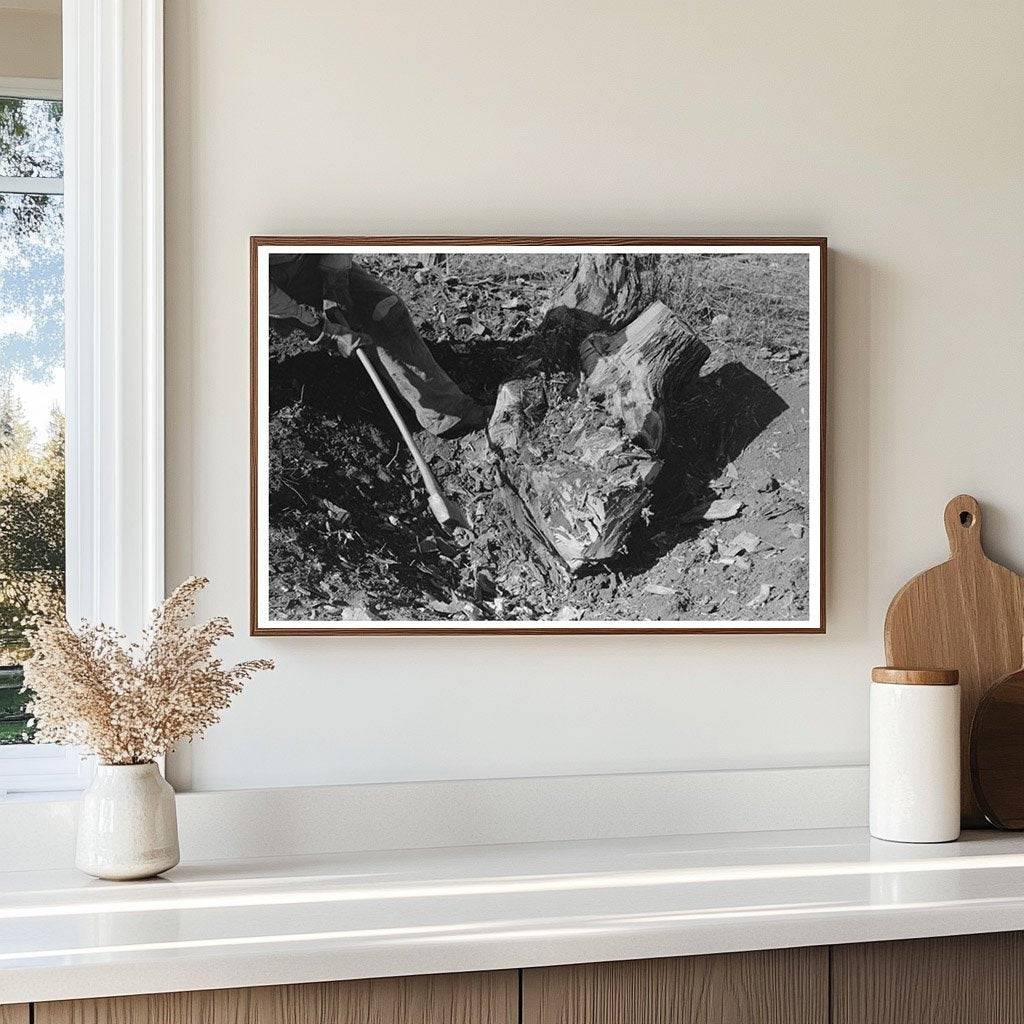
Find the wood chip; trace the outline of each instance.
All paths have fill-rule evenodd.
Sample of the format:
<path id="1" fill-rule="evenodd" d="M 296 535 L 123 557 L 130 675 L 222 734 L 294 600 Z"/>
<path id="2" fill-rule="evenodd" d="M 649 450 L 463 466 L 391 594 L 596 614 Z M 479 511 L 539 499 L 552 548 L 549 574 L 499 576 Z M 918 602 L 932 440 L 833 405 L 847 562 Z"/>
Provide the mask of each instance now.
<path id="1" fill-rule="evenodd" d="M 649 583 L 644 586 L 644 591 L 651 594 L 662 596 L 674 596 L 678 594 L 678 591 L 670 587 L 652 583 Z"/>
<path id="2" fill-rule="evenodd" d="M 725 520 L 735 517 L 743 506 L 741 501 L 729 499 L 717 499 L 711 503 L 704 513 L 703 518 L 707 520 Z"/>
<path id="3" fill-rule="evenodd" d="M 329 517 L 339 522 L 346 522 L 350 517 L 350 513 L 342 507 L 335 504 L 327 499 L 323 499 L 323 503 L 328 513 Z"/>
<path id="4" fill-rule="evenodd" d="M 583 610 L 577 607 L 568 605 L 562 607 L 555 616 L 556 621 L 576 621 L 582 619 L 583 614 Z"/>
<path id="5" fill-rule="evenodd" d="M 718 551 L 723 557 L 731 558 L 744 553 L 753 553 L 760 545 L 761 541 L 759 537 L 747 531 L 743 531 L 729 541 L 718 541 Z"/>
<path id="6" fill-rule="evenodd" d="M 364 605 L 353 605 L 343 608 L 341 615 L 341 621 L 374 621 L 380 618 L 374 614 Z"/>

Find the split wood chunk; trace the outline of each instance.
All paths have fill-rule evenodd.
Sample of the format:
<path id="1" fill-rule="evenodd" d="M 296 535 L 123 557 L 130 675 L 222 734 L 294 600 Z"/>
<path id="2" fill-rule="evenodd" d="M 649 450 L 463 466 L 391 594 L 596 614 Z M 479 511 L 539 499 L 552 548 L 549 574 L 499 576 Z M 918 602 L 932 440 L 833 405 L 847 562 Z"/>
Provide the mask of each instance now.
<path id="1" fill-rule="evenodd" d="M 488 427 L 488 435 L 492 443 L 507 454 L 517 451 L 527 433 L 542 423 L 548 407 L 547 392 L 543 377 L 529 380 L 516 380 L 504 383 L 499 391 Z"/>
<path id="2" fill-rule="evenodd" d="M 693 332 L 662 302 L 656 301 L 626 327 L 612 335 L 594 334 L 585 339 L 580 348 L 580 360 L 589 391 L 604 396 L 606 408 L 610 416 L 621 419 L 627 434 L 652 453 L 657 453 L 663 439 L 665 427 L 664 398 L 696 374 L 709 355 L 708 347 L 697 341 Z"/>
<path id="3" fill-rule="evenodd" d="M 572 573 L 609 560 L 620 553 L 631 529 L 651 500 L 651 487 L 663 464 L 656 454 L 665 433 L 664 397 L 698 373 L 710 352 L 663 303 L 655 302 L 626 328 L 612 335 L 589 335 L 580 351 L 581 376 L 565 373 L 508 382 L 501 388 L 487 432 L 499 454 L 503 479 L 518 494 L 536 529 L 525 531 L 537 547 L 538 538 Z"/>

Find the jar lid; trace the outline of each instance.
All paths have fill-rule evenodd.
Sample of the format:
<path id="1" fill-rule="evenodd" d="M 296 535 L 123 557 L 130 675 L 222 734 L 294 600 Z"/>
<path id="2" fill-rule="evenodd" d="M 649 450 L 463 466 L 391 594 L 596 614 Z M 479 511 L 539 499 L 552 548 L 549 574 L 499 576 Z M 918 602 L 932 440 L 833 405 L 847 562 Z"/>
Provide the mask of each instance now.
<path id="1" fill-rule="evenodd" d="M 911 669 L 888 667 L 876 667 L 872 669 L 871 678 L 874 683 L 914 685 L 925 685 L 940 686 L 957 685 L 959 681 L 959 674 L 957 669 L 927 668 L 917 668 Z"/>

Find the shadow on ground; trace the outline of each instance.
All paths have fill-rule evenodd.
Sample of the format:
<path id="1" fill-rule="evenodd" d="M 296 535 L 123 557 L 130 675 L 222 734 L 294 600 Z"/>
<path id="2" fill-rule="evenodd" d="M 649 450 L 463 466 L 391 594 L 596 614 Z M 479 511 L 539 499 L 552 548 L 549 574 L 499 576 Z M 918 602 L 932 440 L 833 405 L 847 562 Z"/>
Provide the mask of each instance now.
<path id="1" fill-rule="evenodd" d="M 650 531 L 634 531 L 629 551 L 609 567 L 628 576 L 645 571 L 679 543 L 695 539 L 709 524 L 702 515 L 719 495 L 710 485 L 789 406 L 764 379 L 739 362 L 730 362 L 696 380 L 679 394 L 667 411 L 669 432 L 659 453 L 665 464 L 655 483 Z"/>

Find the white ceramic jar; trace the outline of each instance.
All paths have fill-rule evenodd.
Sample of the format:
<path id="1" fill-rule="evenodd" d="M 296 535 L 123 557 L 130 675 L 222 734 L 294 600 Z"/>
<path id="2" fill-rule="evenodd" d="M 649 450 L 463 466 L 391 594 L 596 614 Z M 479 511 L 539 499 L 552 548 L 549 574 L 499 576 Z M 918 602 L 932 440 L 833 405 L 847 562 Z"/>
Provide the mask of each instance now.
<path id="1" fill-rule="evenodd" d="M 76 857 L 76 865 L 82 871 L 99 878 L 118 880 L 147 878 L 168 870 L 179 862 L 179 850 L 174 790 L 162 776 L 156 764 L 151 762 L 137 765 L 98 765 L 92 783 L 81 798 Z"/>
<path id="2" fill-rule="evenodd" d="M 935 843 L 956 840 L 960 833 L 960 688 L 956 670 L 875 668 L 872 673 L 870 704 L 870 833 L 874 838 L 907 843 Z"/>

